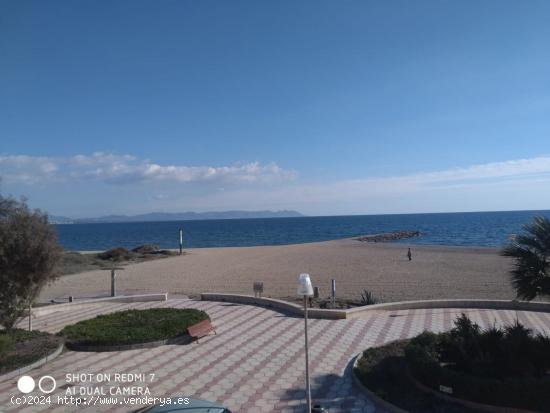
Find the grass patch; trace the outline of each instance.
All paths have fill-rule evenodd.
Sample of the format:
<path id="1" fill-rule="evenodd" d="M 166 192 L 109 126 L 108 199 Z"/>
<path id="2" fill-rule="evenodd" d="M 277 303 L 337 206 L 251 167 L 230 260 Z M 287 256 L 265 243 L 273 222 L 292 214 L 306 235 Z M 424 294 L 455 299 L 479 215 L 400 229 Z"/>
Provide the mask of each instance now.
<path id="1" fill-rule="evenodd" d="M 31 364 L 50 354 L 56 350 L 63 340 L 62 338 L 45 332 L 37 331 L 30 331 L 14 329 L 9 332 L 4 330 L 0 332 L 0 375 Z"/>
<path id="2" fill-rule="evenodd" d="M 199 310 L 191 309 L 156 308 L 144 310 L 128 310 L 104 315 L 100 315 L 93 319 L 82 321 L 66 327 L 58 334 L 66 338 L 68 342 L 81 345 L 98 346 L 103 345 L 107 346 L 137 344 L 174 338 L 185 334 L 188 327 L 209 318 L 207 313 Z"/>

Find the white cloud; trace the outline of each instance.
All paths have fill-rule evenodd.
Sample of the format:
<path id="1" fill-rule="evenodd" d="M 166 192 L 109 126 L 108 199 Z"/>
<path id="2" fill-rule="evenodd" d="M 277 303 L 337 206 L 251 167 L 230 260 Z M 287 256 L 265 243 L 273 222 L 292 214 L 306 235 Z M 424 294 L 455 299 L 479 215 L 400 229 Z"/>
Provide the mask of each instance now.
<path id="1" fill-rule="evenodd" d="M 476 181 L 488 179 L 515 177 L 550 173 L 550 156 L 535 157 L 537 158 L 513 160 L 469 166 L 464 168 L 456 168 L 428 173 L 423 173 L 411 176 L 411 179 L 420 183 L 436 183 L 466 181 Z"/>
<path id="2" fill-rule="evenodd" d="M 284 170 L 273 163 L 264 165 L 256 162 L 217 167 L 211 166 L 162 165 L 128 155 L 120 155 L 109 153 L 97 152 L 90 155 L 78 155 L 68 158 L 56 157 L 36 157 L 24 155 L 10 155 L 0 156 L 0 174 L 6 183 L 20 183 L 27 184 L 46 183 L 52 181 L 83 181 L 92 180 L 114 184 L 127 184 L 147 182 L 177 182 L 181 183 L 204 182 L 249 183 L 264 183 L 285 181 L 294 178 L 295 172 Z"/>
<path id="3" fill-rule="evenodd" d="M 57 212 L 62 210 L 71 215 L 91 215 L 112 213 L 115 207 L 117 213 L 137 213 L 158 210 L 174 211 L 191 210 L 264 209 L 296 209 L 307 214 L 349 214 L 521 209 L 547 209 L 550 202 L 550 156 L 496 162 L 395 176 L 307 183 L 292 179 L 297 175 L 274 164 L 250 163 L 220 166 L 163 165 L 129 155 L 119 155 L 108 153 L 96 153 L 89 155 L 79 155 L 66 158 L 36 157 L 21 155 L 0 156 L 0 175 L 3 184 L 17 193 L 36 197 L 36 205 Z M 81 183 L 103 183 L 101 187 Z M 97 197 L 100 190 L 103 196 Z M 59 183 L 73 184 L 68 186 Z"/>
<path id="4" fill-rule="evenodd" d="M 240 188 L 230 191 L 202 194 L 197 194 L 184 202 L 198 210 L 205 210 L 215 204 L 228 209 L 241 207 L 245 205 L 253 209 L 296 209 L 304 213 L 313 215 L 430 212 L 481 210 L 534 209 L 547 209 L 550 202 L 550 156 L 483 164 L 438 171 L 397 176 L 347 180 L 323 183 L 303 184 L 297 183 L 275 188 L 258 189 Z"/>

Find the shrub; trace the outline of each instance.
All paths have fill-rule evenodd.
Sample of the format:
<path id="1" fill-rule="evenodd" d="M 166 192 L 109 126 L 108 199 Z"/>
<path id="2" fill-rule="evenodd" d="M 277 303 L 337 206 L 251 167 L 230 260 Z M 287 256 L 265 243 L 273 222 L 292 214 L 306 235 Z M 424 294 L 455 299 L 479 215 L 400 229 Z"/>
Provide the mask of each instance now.
<path id="1" fill-rule="evenodd" d="M 13 349 L 14 345 L 13 341 L 11 337 L 5 334 L 1 335 L 0 336 L 0 357 L 1 357 Z"/>
<path id="2" fill-rule="evenodd" d="M 112 249 L 111 249 L 102 253 L 97 253 L 97 257 L 103 260 L 120 261 L 125 261 L 131 259 L 134 255 L 124 247 L 117 247 Z"/>
<path id="3" fill-rule="evenodd" d="M 531 331 L 518 322 L 502 330 L 494 326 L 483 331 L 463 315 L 455 321 L 455 327 L 448 333 L 433 334 L 424 333 L 412 339 L 405 349 L 406 359 L 412 373 L 420 381 L 426 385 L 437 390 L 441 384 L 452 388 L 455 396 L 482 403 L 522 408 L 539 408 L 550 405 L 550 379 L 545 375 L 550 366 L 550 338 L 539 334 L 534 336 Z"/>
<path id="4" fill-rule="evenodd" d="M 44 286 L 56 278 L 55 268 L 60 256 L 61 248 L 58 243 L 54 228 L 48 224 L 48 219 L 47 215 L 38 210 L 31 211 L 24 200 L 18 201 L 11 198 L 5 198 L 0 195 L 0 325 L 10 330 L 23 315 L 25 311 L 37 297 Z"/>
<path id="5" fill-rule="evenodd" d="M 378 303 L 379 301 L 375 296 L 373 292 L 365 289 L 361 294 L 361 305 L 373 305 Z"/>
<path id="6" fill-rule="evenodd" d="M 150 254 L 159 253 L 160 249 L 158 245 L 154 244 L 144 244 L 139 246 L 132 249 L 132 252 L 140 254 Z"/>

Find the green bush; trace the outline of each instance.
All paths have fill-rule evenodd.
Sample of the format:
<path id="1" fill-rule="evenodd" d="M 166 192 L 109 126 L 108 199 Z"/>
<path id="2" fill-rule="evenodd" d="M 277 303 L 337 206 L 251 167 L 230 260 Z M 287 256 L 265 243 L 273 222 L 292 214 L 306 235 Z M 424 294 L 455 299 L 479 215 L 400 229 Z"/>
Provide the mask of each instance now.
<path id="1" fill-rule="evenodd" d="M 377 304 L 379 303 L 379 299 L 375 296 L 373 292 L 365 289 L 361 294 L 361 305 L 365 306 L 368 305 L 372 305 Z"/>
<path id="2" fill-rule="evenodd" d="M 402 363 L 406 342 L 402 341 L 396 341 L 381 347 L 370 348 L 364 351 L 362 356 L 357 364 L 356 373 L 363 383 L 372 391 L 373 391 L 381 397 L 387 399 L 393 399 L 393 386 L 387 385 L 394 382 L 395 373 L 402 371 L 403 363 Z M 399 388 L 394 390 L 398 392 Z"/>
<path id="3" fill-rule="evenodd" d="M 59 334 L 67 339 L 68 343 L 83 345 L 98 346 L 137 344 L 173 338 L 186 334 L 187 327 L 209 318 L 205 312 L 193 309 L 156 308 L 144 310 L 128 310 L 104 315 L 100 315 L 93 319 L 82 321 L 64 328 Z"/>
<path id="4" fill-rule="evenodd" d="M 401 408 L 412 413 L 480 413 L 474 410 L 445 401 L 418 389 L 412 384 L 406 372 L 407 366 L 405 359 L 405 348 L 409 348 L 407 339 L 392 342 L 380 347 L 366 349 L 358 362 L 354 372 L 361 382 L 371 391 L 380 397 Z M 419 341 L 430 340 L 434 334 L 426 335 Z M 420 349 L 419 345 L 415 346 Z"/>
<path id="5" fill-rule="evenodd" d="M 533 335 L 531 331 L 517 322 L 503 330 L 493 327 L 483 331 L 463 315 L 455 323 L 455 327 L 448 333 L 433 334 L 424 333 L 411 340 L 405 349 L 406 357 L 410 370 L 417 379 L 429 387 L 438 390 L 440 385 L 452 387 L 454 396 L 482 403 L 520 408 L 540 409 L 550 405 L 550 378 L 545 374 L 550 367 L 550 339 L 542 335 Z"/>
<path id="6" fill-rule="evenodd" d="M 1 334 L 3 335 L 0 335 L 0 357 L 6 354 L 7 352 L 12 350 L 14 346 L 13 339 L 9 336 L 5 334 Z"/>

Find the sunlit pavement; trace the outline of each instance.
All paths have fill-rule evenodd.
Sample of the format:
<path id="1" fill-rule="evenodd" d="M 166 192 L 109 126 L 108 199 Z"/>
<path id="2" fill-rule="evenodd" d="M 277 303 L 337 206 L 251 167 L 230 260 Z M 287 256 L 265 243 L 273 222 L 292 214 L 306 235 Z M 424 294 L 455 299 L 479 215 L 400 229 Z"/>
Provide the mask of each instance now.
<path id="1" fill-rule="evenodd" d="M 137 405 L 113 404 L 112 396 L 84 396 L 89 406 L 58 405 L 58 396 L 63 397 L 70 388 L 102 389 L 106 392 L 131 387 L 148 388 L 151 397 L 182 396 L 199 398 L 220 402 L 236 413 L 283 412 L 304 412 L 304 320 L 259 307 L 224 303 L 173 299 L 165 302 L 123 304 L 119 303 L 92 305 L 80 310 L 57 312 L 34 320 L 34 329 L 56 332 L 68 324 L 100 314 L 131 308 L 173 307 L 205 309 L 213 321 L 218 334 L 202 338 L 198 344 L 163 346 L 151 349 L 99 353 L 67 351 L 45 366 L 27 373 L 37 380 L 44 375 L 52 375 L 57 382 L 57 389 L 50 395 L 52 404 L 26 405 L 13 405 L 10 400 L 11 396 L 20 396 L 15 379 L 0 383 L 0 412 L 69 411 L 96 411 L 123 412 L 135 410 Z M 365 348 L 398 339 L 414 336 L 424 330 L 441 331 L 451 328 L 454 317 L 464 311 L 473 320 L 483 327 L 513 323 L 516 319 L 533 329 L 550 333 L 550 314 L 530 312 L 479 310 L 431 309 L 376 312 L 356 320 L 310 320 L 309 325 L 312 399 L 332 412 L 376 412 L 374 405 L 353 386 L 349 362 L 354 356 Z M 66 374 L 84 374 L 112 373 L 110 382 L 66 383 Z M 114 373 L 141 373 L 146 381 L 123 383 L 114 379 Z M 41 396 L 41 392 L 36 388 L 30 395 Z M 124 403 L 123 397 L 119 396 L 115 402 Z"/>

